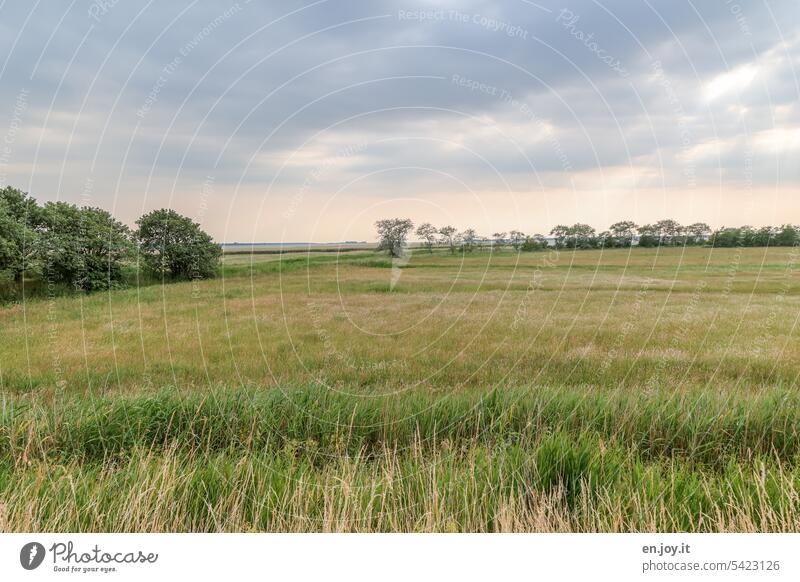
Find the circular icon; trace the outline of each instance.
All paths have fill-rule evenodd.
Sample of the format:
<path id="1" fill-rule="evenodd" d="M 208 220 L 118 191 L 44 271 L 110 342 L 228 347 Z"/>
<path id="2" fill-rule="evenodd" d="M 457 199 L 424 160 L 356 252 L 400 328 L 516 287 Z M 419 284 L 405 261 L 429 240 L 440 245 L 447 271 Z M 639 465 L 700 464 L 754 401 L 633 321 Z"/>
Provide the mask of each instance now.
<path id="1" fill-rule="evenodd" d="M 45 549 L 43 545 L 37 542 L 30 542 L 23 546 L 20 552 L 20 562 L 23 568 L 27 570 L 33 570 L 40 566 L 44 559 L 45 555 Z"/>

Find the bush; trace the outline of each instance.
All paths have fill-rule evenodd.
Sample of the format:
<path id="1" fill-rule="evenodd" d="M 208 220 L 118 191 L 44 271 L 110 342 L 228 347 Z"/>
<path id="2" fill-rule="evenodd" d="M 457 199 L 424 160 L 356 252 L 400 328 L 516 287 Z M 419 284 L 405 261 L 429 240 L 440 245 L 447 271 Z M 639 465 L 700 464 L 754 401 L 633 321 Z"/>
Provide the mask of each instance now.
<path id="1" fill-rule="evenodd" d="M 546 239 L 537 236 L 533 237 L 527 236 L 519 247 L 520 251 L 527 252 L 537 251 L 546 249 L 548 246 Z"/>
<path id="2" fill-rule="evenodd" d="M 140 255 L 145 267 L 153 274 L 162 277 L 193 279 L 211 278 L 217 274 L 222 250 L 198 224 L 170 209 L 161 209 L 149 213 L 141 217 L 137 222 L 138 229 L 135 234 L 139 247 Z"/>
<path id="3" fill-rule="evenodd" d="M 86 292 L 120 287 L 122 282 L 122 262 L 129 257 L 132 248 L 129 229 L 106 211 L 99 208 L 86 207 L 82 208 L 62 202 L 46 203 L 42 212 L 40 258 L 45 275 L 50 283 L 63 283 Z"/>

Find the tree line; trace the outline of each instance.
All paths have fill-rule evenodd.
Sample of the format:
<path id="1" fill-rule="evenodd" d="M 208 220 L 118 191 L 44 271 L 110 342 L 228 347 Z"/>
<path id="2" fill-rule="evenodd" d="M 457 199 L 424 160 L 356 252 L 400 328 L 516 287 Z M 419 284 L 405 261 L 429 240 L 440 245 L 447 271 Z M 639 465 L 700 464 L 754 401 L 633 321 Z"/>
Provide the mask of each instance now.
<path id="1" fill-rule="evenodd" d="M 472 227 L 461 231 L 450 225 L 438 227 L 426 222 L 414 228 L 413 222 L 407 218 L 383 219 L 375 223 L 379 241 L 378 249 L 388 251 L 391 256 L 400 256 L 407 245 L 408 238 L 413 232 L 423 246 L 432 252 L 434 247 L 447 248 L 451 253 L 470 252 L 482 248 L 511 247 L 519 251 L 536 251 L 550 247 L 572 249 L 626 248 L 636 245 L 643 247 L 682 246 L 735 247 L 800 246 L 800 226 L 785 224 L 779 227 L 768 226 L 756 228 L 750 226 L 724 227 L 714 230 L 705 223 L 694 223 L 685 227 L 673 219 L 665 219 L 652 224 L 638 225 L 632 221 L 622 221 L 614 223 L 606 230 L 599 233 L 590 225 L 579 223 L 570 226 L 558 225 L 551 230 L 548 237 L 541 234 L 529 235 L 518 230 L 494 233 L 490 236 L 480 236 Z"/>
<path id="2" fill-rule="evenodd" d="M 40 206 L 33 197 L 15 188 L 7 187 L 0 189 L 0 275 L 19 283 L 28 278 L 41 278 L 54 285 L 65 285 L 85 292 L 123 287 L 125 264 L 139 263 L 147 273 L 162 279 L 195 279 L 212 277 L 216 274 L 222 252 L 221 247 L 191 219 L 169 209 L 155 210 L 144 215 L 136 221 L 136 229 L 132 230 L 101 208 L 81 207 L 64 202 L 48 202 Z"/>

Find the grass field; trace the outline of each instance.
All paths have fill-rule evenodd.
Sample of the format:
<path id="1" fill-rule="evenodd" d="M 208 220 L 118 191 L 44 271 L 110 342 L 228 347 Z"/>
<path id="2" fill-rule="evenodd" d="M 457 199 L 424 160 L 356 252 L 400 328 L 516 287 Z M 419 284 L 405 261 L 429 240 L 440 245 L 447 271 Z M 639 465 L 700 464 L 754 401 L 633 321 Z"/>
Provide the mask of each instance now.
<path id="1" fill-rule="evenodd" d="M 465 256 L 415 250 L 409 263 L 399 266 L 373 251 L 224 257 L 224 277 L 209 281 L 146 286 L 90 296 L 41 297 L 0 307 L 0 531 L 800 531 L 800 332 L 800 248 L 738 249 L 673 248 L 539 253 L 480 252 Z"/>

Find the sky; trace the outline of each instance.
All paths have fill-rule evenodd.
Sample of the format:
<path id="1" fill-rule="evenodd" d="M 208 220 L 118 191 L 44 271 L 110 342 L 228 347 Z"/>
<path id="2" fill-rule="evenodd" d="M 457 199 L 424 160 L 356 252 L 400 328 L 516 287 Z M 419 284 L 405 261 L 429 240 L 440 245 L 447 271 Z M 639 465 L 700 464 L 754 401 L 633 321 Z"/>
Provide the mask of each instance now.
<path id="1" fill-rule="evenodd" d="M 397 216 L 489 234 L 513 229 L 546 234 L 554 224 L 582 222 L 601 229 L 622 218 L 642 224 L 666 218 L 721 225 L 800 223 L 800 10 L 796 0 L 593 0 L 472 2 L 428 1 L 268 1 L 0 0 L 0 183 L 28 191 L 40 201 L 59 200 L 108 209 L 129 226 L 151 209 L 168 207 L 194 218 L 219 242 L 375 240 L 374 221 Z"/>

